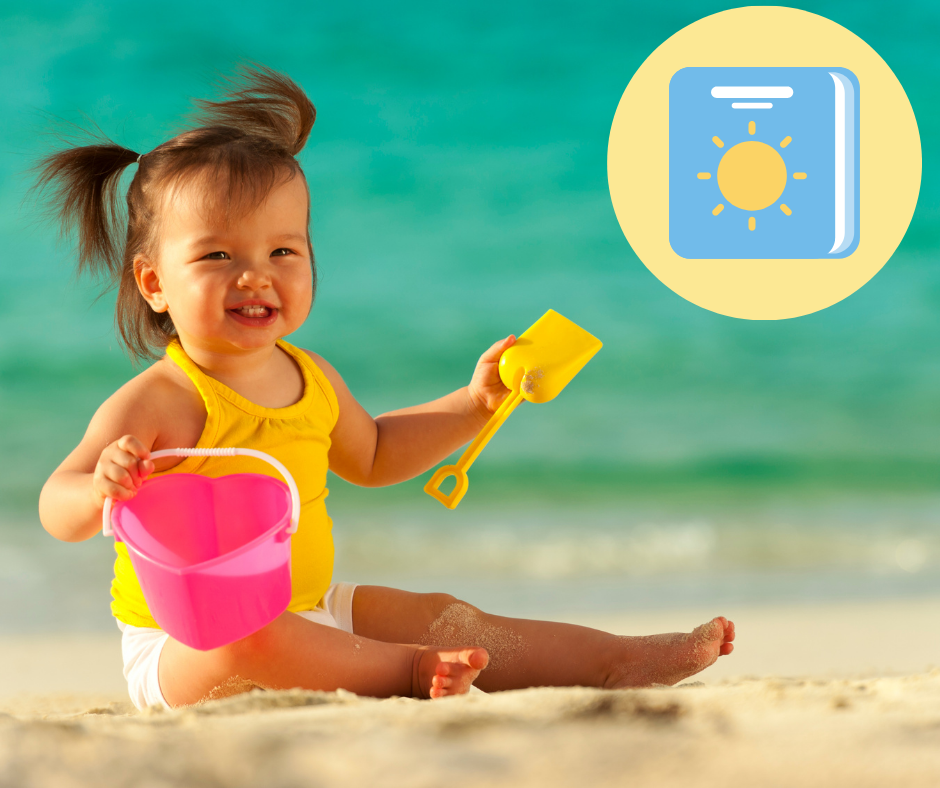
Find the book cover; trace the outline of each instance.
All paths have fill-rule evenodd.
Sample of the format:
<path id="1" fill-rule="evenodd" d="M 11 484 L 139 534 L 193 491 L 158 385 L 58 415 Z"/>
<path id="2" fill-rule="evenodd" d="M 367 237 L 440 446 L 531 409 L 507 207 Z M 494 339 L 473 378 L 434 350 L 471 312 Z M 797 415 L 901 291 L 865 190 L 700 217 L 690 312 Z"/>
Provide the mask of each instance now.
<path id="1" fill-rule="evenodd" d="M 853 72 L 844 68 L 789 68 L 687 67 L 675 72 L 669 83 L 669 242 L 677 255 L 689 259 L 780 259 L 841 258 L 853 254 L 859 242 L 859 83 Z"/>

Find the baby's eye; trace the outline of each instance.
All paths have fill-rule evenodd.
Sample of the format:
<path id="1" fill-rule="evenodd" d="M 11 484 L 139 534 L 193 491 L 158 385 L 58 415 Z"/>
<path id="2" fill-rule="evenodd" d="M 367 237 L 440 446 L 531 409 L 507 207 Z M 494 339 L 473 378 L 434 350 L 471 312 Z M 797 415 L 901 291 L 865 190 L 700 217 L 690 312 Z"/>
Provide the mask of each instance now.
<path id="1" fill-rule="evenodd" d="M 278 252 L 283 251 L 289 254 L 294 254 L 293 250 L 286 248 L 278 248 L 271 254 L 274 255 Z M 209 253 L 205 257 L 210 259 L 212 255 L 226 255 L 228 253 L 221 251 Z"/>

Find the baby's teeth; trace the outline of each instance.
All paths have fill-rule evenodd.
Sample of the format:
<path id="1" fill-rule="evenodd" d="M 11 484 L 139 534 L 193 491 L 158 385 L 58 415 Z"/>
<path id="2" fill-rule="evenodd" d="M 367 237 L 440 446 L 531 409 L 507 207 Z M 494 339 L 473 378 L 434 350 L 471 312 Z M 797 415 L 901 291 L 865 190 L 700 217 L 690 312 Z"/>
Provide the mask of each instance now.
<path id="1" fill-rule="evenodd" d="M 267 308 L 262 306 L 251 306 L 239 308 L 239 312 L 246 316 L 263 316 L 267 312 Z"/>

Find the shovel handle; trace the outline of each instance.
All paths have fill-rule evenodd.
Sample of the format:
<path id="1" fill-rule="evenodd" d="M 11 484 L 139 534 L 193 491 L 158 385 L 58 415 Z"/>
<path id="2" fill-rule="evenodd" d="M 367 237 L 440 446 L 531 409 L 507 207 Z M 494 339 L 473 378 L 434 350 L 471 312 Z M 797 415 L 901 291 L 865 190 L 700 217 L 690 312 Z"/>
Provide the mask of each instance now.
<path id="1" fill-rule="evenodd" d="M 517 385 L 510 393 L 463 454 L 455 465 L 443 466 L 436 471 L 424 487 L 425 492 L 438 500 L 450 509 L 454 509 L 468 489 L 469 480 L 466 472 L 479 454 L 517 405 L 524 400 Z M 437 489 L 446 477 L 454 475 L 457 480 L 454 490 L 447 496 Z"/>
<path id="2" fill-rule="evenodd" d="M 423 489 L 430 495 L 438 500 L 449 509 L 454 509 L 467 491 L 469 482 L 466 472 L 457 465 L 445 465 L 436 470 Z M 438 489 L 445 479 L 452 475 L 456 477 L 456 483 L 454 489 L 448 496 Z"/>

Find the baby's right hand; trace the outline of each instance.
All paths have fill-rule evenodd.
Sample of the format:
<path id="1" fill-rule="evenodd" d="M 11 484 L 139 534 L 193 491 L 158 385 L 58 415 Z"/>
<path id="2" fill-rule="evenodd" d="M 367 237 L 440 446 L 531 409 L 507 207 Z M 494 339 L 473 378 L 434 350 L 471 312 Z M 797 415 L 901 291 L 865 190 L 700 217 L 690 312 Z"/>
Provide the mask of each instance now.
<path id="1" fill-rule="evenodd" d="M 141 484 L 154 469 L 154 463 L 149 459 L 150 452 L 139 439 L 132 435 L 125 435 L 106 447 L 101 453 L 93 475 L 93 489 L 99 506 L 103 507 L 105 498 L 109 497 L 118 500 L 128 500 L 134 497 Z"/>

